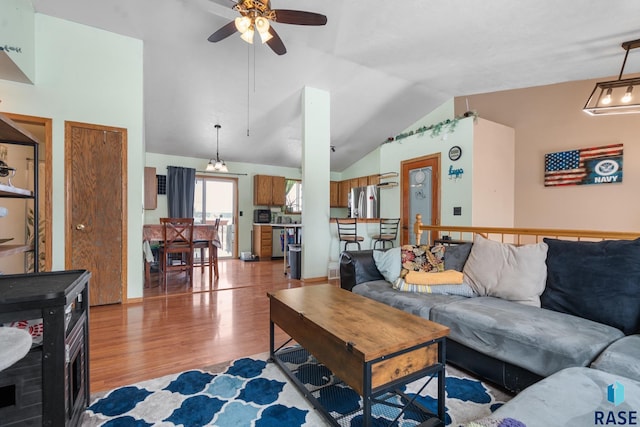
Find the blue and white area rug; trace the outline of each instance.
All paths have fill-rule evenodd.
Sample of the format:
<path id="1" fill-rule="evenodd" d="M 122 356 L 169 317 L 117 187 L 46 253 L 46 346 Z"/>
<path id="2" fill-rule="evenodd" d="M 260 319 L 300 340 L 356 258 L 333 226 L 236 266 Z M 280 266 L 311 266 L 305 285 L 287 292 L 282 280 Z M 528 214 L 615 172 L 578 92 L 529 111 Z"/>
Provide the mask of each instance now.
<path id="1" fill-rule="evenodd" d="M 116 389 L 93 401 L 85 413 L 82 426 L 183 426 L 187 427 L 206 426 L 233 427 L 317 427 L 329 425 L 287 378 L 276 364 L 266 361 L 267 354 L 234 360 L 219 372 L 211 372 L 207 370 L 193 370 L 150 380 Z M 473 420 L 487 416 L 509 399 L 507 395 L 448 366 L 446 380 L 446 425 L 459 426 Z M 352 413 L 361 403 L 359 396 L 343 384 L 336 384 L 342 388 L 339 399 L 319 397 L 320 402 L 332 413 L 339 414 Z M 311 361 L 300 361 L 297 377 L 304 383 L 312 382 L 318 372 L 310 371 L 327 369 Z M 433 380 L 416 400 L 436 413 L 437 381 Z M 375 404 L 372 412 L 378 419 L 374 426 L 386 426 L 395 414 L 386 407 L 378 410 Z M 355 415 L 344 417 L 339 425 L 354 427 L 362 425 L 362 416 Z M 409 413 L 402 416 L 399 423 L 400 427 L 411 427 L 420 424 Z M 410 396 L 422 387 L 426 380 L 419 380 L 406 386 L 403 391 Z M 319 372 L 321 378 L 327 379 L 326 372 Z"/>

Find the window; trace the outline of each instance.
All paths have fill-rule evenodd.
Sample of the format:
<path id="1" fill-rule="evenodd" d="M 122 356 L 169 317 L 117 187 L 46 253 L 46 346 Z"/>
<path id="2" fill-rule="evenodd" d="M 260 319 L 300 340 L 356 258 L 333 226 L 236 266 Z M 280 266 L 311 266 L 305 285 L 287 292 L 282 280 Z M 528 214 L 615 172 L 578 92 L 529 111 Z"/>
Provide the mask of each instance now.
<path id="1" fill-rule="evenodd" d="M 301 213 L 302 209 L 302 182 L 299 180 L 287 179 L 285 183 L 286 202 L 286 213 Z"/>

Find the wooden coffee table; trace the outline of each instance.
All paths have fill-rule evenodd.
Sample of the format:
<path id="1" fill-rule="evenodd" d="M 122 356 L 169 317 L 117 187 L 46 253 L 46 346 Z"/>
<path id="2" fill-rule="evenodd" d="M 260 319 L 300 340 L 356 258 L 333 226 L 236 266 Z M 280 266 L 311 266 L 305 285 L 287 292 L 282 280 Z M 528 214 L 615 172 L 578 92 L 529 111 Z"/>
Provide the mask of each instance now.
<path id="1" fill-rule="evenodd" d="M 278 326 L 336 376 L 363 397 L 362 412 L 364 427 L 372 425 L 371 410 L 373 403 L 383 403 L 378 397 L 393 391 L 402 395 L 406 404 L 408 398 L 398 391 L 399 387 L 428 375 L 437 376 L 438 388 L 438 414 L 432 414 L 423 407 L 418 408 L 432 417 L 425 425 L 444 425 L 445 414 L 444 381 L 445 357 L 445 338 L 449 332 L 449 328 L 403 311 L 328 284 L 322 284 L 282 290 L 268 293 L 270 300 L 270 351 L 272 360 L 276 363 L 330 423 L 336 426 L 340 425 L 320 404 L 315 397 L 289 369 L 282 356 L 292 348 L 274 348 L 274 324 Z"/>

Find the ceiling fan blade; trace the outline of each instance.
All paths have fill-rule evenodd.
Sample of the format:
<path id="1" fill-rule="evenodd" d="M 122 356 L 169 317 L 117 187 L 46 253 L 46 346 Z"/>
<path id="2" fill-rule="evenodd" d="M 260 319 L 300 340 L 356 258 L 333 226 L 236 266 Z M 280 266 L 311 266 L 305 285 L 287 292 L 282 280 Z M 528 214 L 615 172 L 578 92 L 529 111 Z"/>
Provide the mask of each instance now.
<path id="1" fill-rule="evenodd" d="M 226 38 L 235 33 L 237 29 L 233 20 L 208 37 L 208 41 L 213 42 L 217 42 L 222 40 Z"/>
<path id="2" fill-rule="evenodd" d="M 274 21 L 280 23 L 303 25 L 325 25 L 327 22 L 327 17 L 321 14 L 310 12 L 294 10 L 277 9 L 272 11 L 276 14 Z"/>
<path id="3" fill-rule="evenodd" d="M 286 49 L 280 37 L 274 29 L 273 26 L 270 26 L 269 31 L 272 37 L 271 39 L 266 42 L 266 43 L 275 53 L 279 55 L 283 55 L 286 53 Z"/>

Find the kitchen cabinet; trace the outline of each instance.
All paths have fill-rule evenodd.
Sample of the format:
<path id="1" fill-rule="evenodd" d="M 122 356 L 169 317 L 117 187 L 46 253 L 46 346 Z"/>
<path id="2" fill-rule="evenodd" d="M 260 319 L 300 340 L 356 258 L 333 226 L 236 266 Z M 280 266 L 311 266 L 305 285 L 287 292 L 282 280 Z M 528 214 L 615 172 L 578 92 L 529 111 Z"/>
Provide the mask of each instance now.
<path id="1" fill-rule="evenodd" d="M 157 209 L 157 189 L 156 172 L 156 168 L 150 167 L 144 167 L 144 208 L 147 210 Z"/>
<path id="2" fill-rule="evenodd" d="M 373 175 L 363 176 L 336 182 L 337 181 L 330 181 L 330 207 L 348 207 L 348 199 L 351 188 L 356 187 L 360 187 L 370 185 L 380 185 L 380 174 L 375 174 Z"/>
<path id="3" fill-rule="evenodd" d="M 254 205 L 259 206 L 285 206 L 285 178 L 280 176 L 260 175 L 254 175 Z"/>
<path id="4" fill-rule="evenodd" d="M 349 180 L 339 181 L 339 201 L 338 206 L 341 207 L 348 207 L 348 200 L 350 188 L 350 182 Z"/>
<path id="5" fill-rule="evenodd" d="M 330 181 L 330 207 L 340 207 L 340 197 L 339 182 L 337 181 Z"/>
<path id="6" fill-rule="evenodd" d="M 253 224 L 253 251 L 254 255 L 258 256 L 260 260 L 270 260 L 272 256 L 272 227 L 268 225 L 259 225 Z"/>
<path id="7" fill-rule="evenodd" d="M 33 191 L 29 189 L 14 187 L 8 183 L 0 183 L 0 198 L 16 198 L 29 200 L 33 200 L 32 208 L 27 205 L 25 208 L 25 212 L 32 209 L 33 219 L 26 222 L 31 222 L 32 231 L 31 242 L 27 241 L 23 243 L 11 244 L 4 244 L 0 246 L 0 256 L 8 256 L 20 253 L 33 252 L 33 271 L 38 273 L 39 267 L 39 246 L 41 238 L 40 234 L 39 217 L 38 184 L 39 180 L 38 175 L 38 140 L 28 132 L 22 129 L 14 122 L 4 115 L 0 114 L 0 143 L 7 144 L 28 146 L 33 149 L 33 164 L 37 166 L 33 168 Z M 16 171 L 6 170 L 9 177 Z M 12 236 L 0 235 L 0 238 L 7 238 Z M 1 228 L 6 232 L 10 227 L 5 227 Z M 6 164 L 5 169 L 11 166 Z"/>

